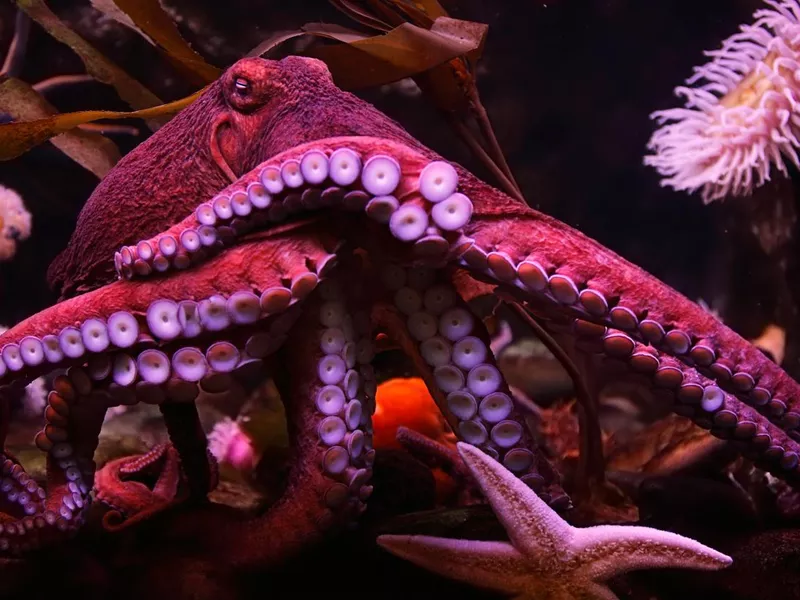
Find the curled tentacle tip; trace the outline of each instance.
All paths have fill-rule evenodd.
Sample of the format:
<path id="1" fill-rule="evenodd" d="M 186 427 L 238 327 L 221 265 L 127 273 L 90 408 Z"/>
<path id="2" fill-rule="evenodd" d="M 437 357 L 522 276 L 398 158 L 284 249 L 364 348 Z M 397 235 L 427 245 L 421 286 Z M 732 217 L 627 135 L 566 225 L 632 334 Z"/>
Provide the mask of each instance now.
<path id="1" fill-rule="evenodd" d="M 731 196 L 747 195 L 768 180 L 773 167 L 786 175 L 786 159 L 796 165 L 800 164 L 797 153 L 800 128 L 796 114 L 800 92 L 800 84 L 794 75 L 800 66 L 800 54 L 795 43 L 800 29 L 800 6 L 796 0 L 776 0 L 768 2 L 771 8 L 756 11 L 754 26 L 742 26 L 742 31 L 723 42 L 721 49 L 707 53 L 713 60 L 697 69 L 685 86 L 676 88 L 676 94 L 686 98 L 685 107 L 658 111 L 651 116 L 661 125 L 647 144 L 652 154 L 645 157 L 645 164 L 654 167 L 663 178 L 660 184 L 691 193 L 700 189 L 705 203 Z"/>
<path id="2" fill-rule="evenodd" d="M 248 434 L 241 429 L 238 423 L 227 417 L 216 424 L 208 436 L 209 452 L 220 463 L 225 463 L 239 471 L 249 471 L 255 467 L 256 455 L 252 440 Z"/>

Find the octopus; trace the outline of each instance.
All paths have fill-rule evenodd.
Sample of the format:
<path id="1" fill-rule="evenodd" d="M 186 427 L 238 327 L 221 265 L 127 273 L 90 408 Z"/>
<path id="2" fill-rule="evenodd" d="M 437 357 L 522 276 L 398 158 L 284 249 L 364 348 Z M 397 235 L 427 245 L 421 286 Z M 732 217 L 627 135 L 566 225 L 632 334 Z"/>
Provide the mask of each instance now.
<path id="1" fill-rule="evenodd" d="M 47 277 L 62 298 L 0 336 L 1 441 L 9 425 L 7 398 L 35 378 L 58 369 L 45 409 L 46 424 L 34 442 L 47 456 L 46 482 L 40 486 L 7 451 L 1 456 L 0 551 L 8 557 L 64 541 L 81 529 L 94 496 L 115 506 L 119 518 L 145 508 L 135 490 L 145 476 L 156 480 L 162 507 L 176 493 L 188 505 L 202 506 L 216 478 L 194 402 L 200 390 L 222 391 L 235 382 L 274 379 L 284 403 L 292 450 L 282 496 L 256 518 L 194 523 L 211 532 L 221 561 L 248 568 L 282 561 L 353 523 L 369 502 L 375 453 L 371 417 L 375 408 L 376 376 L 371 364 L 377 335 L 387 336 L 409 356 L 456 437 L 497 461 L 557 512 L 571 506 L 558 475 L 533 440 L 490 349 L 487 332 L 466 301 L 479 294 L 494 293 L 523 307 L 581 352 L 597 357 L 604 368 L 626 369 L 647 384 L 665 405 L 726 441 L 760 467 L 795 485 L 800 473 L 800 387 L 760 351 L 681 294 L 574 229 L 511 198 L 429 149 L 368 103 L 337 88 L 322 61 L 291 56 L 279 61 L 248 57 L 232 65 L 198 99 L 118 163 L 87 200 L 67 249 L 53 262 Z M 113 471 L 97 478 L 93 456 L 106 409 L 141 402 L 158 405 L 166 423 L 172 445 L 113 465 Z M 180 464 L 181 482 L 158 476 Z"/>

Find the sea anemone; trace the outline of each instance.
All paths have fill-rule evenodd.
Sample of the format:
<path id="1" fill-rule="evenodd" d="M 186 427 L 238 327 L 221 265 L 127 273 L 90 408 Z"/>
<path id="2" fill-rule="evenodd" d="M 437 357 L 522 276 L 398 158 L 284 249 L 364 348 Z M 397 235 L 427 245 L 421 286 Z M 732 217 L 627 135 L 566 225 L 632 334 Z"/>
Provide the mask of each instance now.
<path id="1" fill-rule="evenodd" d="M 24 417 L 29 419 L 42 417 L 44 413 L 47 403 L 47 398 L 48 392 L 46 388 L 44 379 L 40 377 L 34 380 L 26 386 L 22 407 L 22 413 Z"/>
<path id="2" fill-rule="evenodd" d="M 705 53 L 712 61 L 694 69 L 694 75 L 686 81 L 687 87 L 676 87 L 675 94 L 686 98 L 686 107 L 655 112 L 651 115 L 662 127 L 653 134 L 647 148 L 655 154 L 645 157 L 645 164 L 655 167 L 664 178 L 660 184 L 692 193 L 701 188 L 704 203 L 734 195 L 747 195 L 770 178 L 771 164 L 786 176 L 786 158 L 799 167 L 797 151 L 800 126 L 800 9 L 797 0 L 764 0 L 772 9 L 760 9 L 754 13 L 754 24 L 741 26 L 741 31 L 723 42 L 721 49 Z"/>
<path id="3" fill-rule="evenodd" d="M 227 417 L 215 424 L 208 436 L 208 447 L 218 462 L 227 464 L 238 471 L 246 473 L 252 471 L 256 464 L 256 455 L 251 438 L 242 430 L 237 422 Z"/>
<path id="4" fill-rule="evenodd" d="M 15 255 L 18 242 L 26 240 L 30 236 L 32 228 L 32 216 L 27 210 L 20 195 L 13 190 L 0 185 L 0 261 L 10 260 Z"/>

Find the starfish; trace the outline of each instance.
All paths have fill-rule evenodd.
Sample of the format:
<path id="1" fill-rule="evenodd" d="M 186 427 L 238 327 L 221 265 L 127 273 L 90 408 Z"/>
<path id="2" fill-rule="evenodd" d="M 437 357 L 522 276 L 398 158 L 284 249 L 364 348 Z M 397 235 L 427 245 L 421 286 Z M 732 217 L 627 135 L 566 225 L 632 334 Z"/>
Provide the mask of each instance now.
<path id="1" fill-rule="evenodd" d="M 543 599 L 595 598 L 609 600 L 618 598 L 604 582 L 612 577 L 631 570 L 670 567 L 716 570 L 731 565 L 731 558 L 694 540 L 669 532 L 646 527 L 606 525 L 583 528 L 571 527 L 527 486 L 499 463 L 476 447 L 459 442 L 458 451 L 507 532 L 510 542 L 464 540 L 415 535 L 382 535 L 377 541 L 384 549 L 419 566 L 450 578 L 513 596 L 517 600 L 530 598 Z"/>

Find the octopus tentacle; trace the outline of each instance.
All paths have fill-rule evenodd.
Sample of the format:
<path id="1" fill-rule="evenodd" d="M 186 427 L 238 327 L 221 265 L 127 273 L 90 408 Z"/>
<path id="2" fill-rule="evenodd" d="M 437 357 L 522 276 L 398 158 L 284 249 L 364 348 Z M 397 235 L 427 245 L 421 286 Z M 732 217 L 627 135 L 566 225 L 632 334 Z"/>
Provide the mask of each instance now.
<path id="1" fill-rule="evenodd" d="M 371 326 L 368 313 L 362 299 L 352 293 L 353 281 L 325 281 L 307 306 L 307 317 L 297 324 L 282 353 L 285 367 L 276 373 L 276 381 L 284 401 L 291 444 L 290 469 L 284 493 L 262 517 L 248 525 L 247 536 L 253 542 L 246 545 L 247 551 L 229 557 L 231 562 L 256 565 L 273 564 L 317 541 L 328 531 L 348 524 L 365 509 L 365 502 L 372 493 L 370 482 L 375 453 L 372 447 L 371 415 L 374 411 L 375 378 L 371 368 Z M 231 536 L 241 536 L 240 530 L 229 530 Z M 241 543 L 232 543 L 229 548 L 245 548 Z"/>
<path id="2" fill-rule="evenodd" d="M 291 149 L 258 167 L 157 240 L 144 243 L 146 248 L 182 236 L 191 235 L 190 222 L 214 230 L 230 231 L 226 239 L 231 241 L 254 226 L 278 222 L 296 210 L 335 206 L 363 209 L 371 219 L 387 225 L 397 241 L 414 243 L 415 256 L 427 258 L 462 255 L 459 261 L 472 271 L 507 286 L 515 285 L 529 301 L 552 313 L 584 317 L 586 322 L 619 328 L 664 353 L 674 356 L 703 375 L 716 381 L 721 388 L 756 407 L 797 439 L 800 413 L 793 411 L 796 384 L 754 349 L 688 301 L 623 260 L 560 223 L 521 207 L 483 207 L 480 193 L 476 218 L 471 220 L 474 204 L 458 191 L 458 172 L 446 162 L 430 161 L 404 145 L 367 138 L 335 138 Z M 124 265 L 143 260 L 134 247 L 121 254 Z M 339 185 L 327 189 L 329 202 L 321 202 L 325 181 Z M 526 222 L 536 226 L 523 236 L 519 224 Z M 441 243 L 427 240 L 428 234 L 440 237 Z M 121 276 L 133 276 L 134 270 L 121 270 Z M 192 241 L 186 252 L 201 248 Z M 418 314 L 414 326 L 425 327 Z M 792 450 L 782 464 L 791 465 Z M 428 230 L 432 218 L 439 229 Z M 144 259 L 156 257 L 148 252 Z"/>
<path id="3" fill-rule="evenodd" d="M 334 263 L 319 237 L 296 229 L 290 235 L 278 235 L 243 244 L 226 255 L 224 266 L 213 260 L 184 281 L 130 284 L 122 281 L 67 301 L 21 323 L 4 334 L 0 343 L 4 375 L 0 392 L 55 368 L 69 367 L 69 378 L 56 378 L 56 388 L 49 396 L 45 430 L 36 436 L 36 445 L 48 454 L 48 495 L 19 474 L 20 468 L 9 464 L 8 493 L 23 505 L 11 506 L 2 521 L 4 534 L 0 534 L 0 551 L 20 551 L 50 540 L 74 531 L 82 520 L 94 472 L 93 454 L 106 407 L 143 401 L 155 404 L 193 402 L 199 386 L 213 391 L 227 386 L 231 377 L 248 377 L 253 370 L 263 371 L 263 359 L 280 347 L 299 314 L 299 304 L 313 291 L 322 277 L 311 270 L 314 264 L 327 264 L 326 274 Z M 210 487 L 205 452 L 198 457 L 193 451 L 198 445 L 196 436 L 184 460 L 201 474 L 192 481 L 197 496 L 203 497 Z M 238 260 L 241 268 L 230 270 L 230 258 Z M 220 292 L 209 298 L 202 298 L 210 288 Z M 180 444 L 182 430 L 170 432 Z M 39 499 L 30 501 L 31 492 Z"/>
<path id="4" fill-rule="evenodd" d="M 259 539 L 256 545 L 249 545 L 246 555 L 228 557 L 231 562 L 253 564 L 272 563 L 312 543 L 330 529 L 348 523 L 362 512 L 372 489 L 369 483 L 374 456 L 371 439 L 371 417 L 375 407 L 376 380 L 370 364 L 373 356 L 371 327 L 365 291 L 358 289 L 358 283 L 348 278 L 346 282 L 326 279 L 304 306 L 307 317 L 296 324 L 280 355 L 282 367 L 275 370 L 274 375 L 284 401 L 293 454 L 286 488 L 282 496 L 257 522 L 248 525 L 247 536 Z M 133 481 L 144 496 L 134 498 L 131 522 L 136 522 L 167 506 L 170 502 L 157 503 L 152 491 Z M 349 262 L 344 271 L 351 274 L 356 267 Z M 233 525 L 226 533 L 242 535 Z M 118 484 L 115 477 L 109 482 L 112 492 Z M 114 493 L 103 493 L 113 503 L 116 498 Z M 152 502 L 147 510 L 141 511 L 142 502 Z M 257 556 L 251 551 L 254 546 L 259 548 Z M 267 373 L 259 365 L 262 376 Z"/>
<path id="5" fill-rule="evenodd" d="M 172 401 L 163 403 L 159 406 L 172 443 L 180 456 L 180 463 L 188 481 L 189 498 L 195 500 L 205 499 L 208 493 L 215 487 L 214 470 L 210 465 L 206 436 L 199 419 L 197 408 L 194 402 L 177 402 Z"/>
<path id="6" fill-rule="evenodd" d="M 153 238 L 123 247 L 114 256 L 115 267 L 121 279 L 141 278 L 173 269 L 184 269 L 204 261 L 212 254 L 232 245 L 251 231 L 277 225 L 296 213 L 333 209 L 365 213 L 372 221 L 387 227 L 402 246 L 411 246 L 413 255 L 418 258 L 443 259 L 459 236 L 459 231 L 471 218 L 473 207 L 468 197 L 457 191 L 459 178 L 454 167 L 443 161 L 433 161 L 408 146 L 384 139 L 364 137 L 342 137 L 315 141 L 287 150 L 261 164 L 211 199 L 200 204 L 192 215 Z"/>
<path id="7" fill-rule="evenodd" d="M 2 393 L 54 368 L 71 367 L 49 398 L 46 428 L 35 440 L 48 453 L 48 493 L 26 480 L 10 458 L 1 465 L 10 477 L 0 480 L 4 527 L 21 538 L 26 529 L 54 527 L 69 532 L 81 518 L 94 468 L 91 458 L 105 406 L 143 401 L 161 405 L 197 498 L 208 489 L 210 478 L 192 404 L 200 390 L 221 391 L 237 378 L 264 377 L 266 358 L 283 362 L 275 376 L 285 402 L 293 453 L 288 485 L 282 497 L 260 519 L 236 522 L 202 505 L 194 508 L 220 520 L 214 539 L 234 567 L 256 566 L 284 559 L 364 510 L 373 460 L 370 417 L 374 408 L 371 320 L 381 323 L 410 355 L 457 435 L 502 462 L 557 507 L 568 504 L 556 473 L 530 440 L 489 349 L 487 334 L 461 301 L 483 288 L 458 278 L 465 272 L 511 293 L 558 328 L 566 325 L 579 346 L 644 374 L 677 411 L 732 442 L 789 480 L 797 479 L 800 402 L 797 384 L 740 338 L 683 297 L 583 235 L 507 197 L 422 146 L 390 120 L 334 87 L 320 63 L 290 58 L 278 63 L 251 58 L 237 64 L 189 109 L 129 156 L 103 181 L 83 212 L 71 251 L 54 264 L 54 278 L 68 294 L 106 284 L 114 248 L 100 241 L 110 229 L 113 245 L 127 243 L 112 258 L 120 280 L 45 310 L 0 336 L 0 435 L 6 430 L 8 408 Z M 377 273 L 341 249 L 347 241 L 347 252 L 369 247 L 378 269 L 394 261 L 407 280 L 388 297 L 363 285 L 379 281 Z M 177 460 L 167 461 L 158 494 L 172 495 Z M 121 465 L 116 474 L 156 465 L 134 460 Z M 14 545 L 0 532 L 0 544 L 16 550 L 31 545 L 33 537 Z M 166 167 L 153 177 L 147 172 L 162 160 Z M 360 133 L 391 138 L 329 136 Z M 334 271 L 337 259 L 346 262 L 344 271 Z M 300 103 L 308 113 L 296 118 Z"/>
<path id="8" fill-rule="evenodd" d="M 101 375 L 107 367 L 107 357 L 113 358 L 111 374 L 120 387 L 128 387 L 138 379 L 160 384 L 162 375 L 181 371 L 179 364 L 163 365 L 166 351 L 174 356 L 191 338 L 192 346 L 203 347 L 213 354 L 212 343 L 222 337 L 247 340 L 254 355 L 275 350 L 263 336 L 249 335 L 255 329 L 269 327 L 261 333 L 284 336 L 288 329 L 280 318 L 291 307 L 304 299 L 317 284 L 322 275 L 312 272 L 308 265 L 314 261 L 321 262 L 331 255 L 312 234 L 302 235 L 295 230 L 291 239 L 280 237 L 242 244 L 192 273 L 192 277 L 174 281 L 118 282 L 60 303 L 24 321 L 0 336 L 1 372 L 0 383 L 26 382 L 55 368 L 96 361 Z M 194 353 L 184 352 L 182 356 L 190 361 Z M 218 292 L 208 297 L 208 289 Z"/>
<path id="9" fill-rule="evenodd" d="M 378 223 L 387 224 L 394 237 L 402 243 L 414 242 L 414 254 L 423 258 L 443 257 L 460 238 L 458 230 L 467 223 L 472 213 L 471 201 L 458 191 L 458 174 L 447 162 L 429 160 L 406 146 L 372 138 L 336 138 L 294 148 L 268 161 L 242 178 L 210 202 L 200 205 L 193 215 L 160 236 L 123 249 L 114 257 L 122 278 L 131 278 L 172 267 L 183 268 L 204 255 L 203 246 L 220 248 L 255 226 L 278 222 L 297 210 L 333 206 L 360 209 Z M 513 448 L 523 435 L 521 422 L 504 418 L 491 429 L 493 438 L 509 437 L 487 446 L 491 452 L 496 444 L 507 443 Z M 510 448 L 509 459 L 524 476 L 534 461 L 529 450 Z M 495 392 L 482 404 L 500 403 L 510 411 L 514 409 L 507 393 Z M 458 427 L 489 436 L 482 423 L 468 419 L 468 423 L 454 423 Z M 502 378 L 495 366 L 479 365 L 477 377 Z M 433 320 L 431 314 L 422 312 L 413 318 L 415 326 L 425 327 Z M 486 344 L 474 335 L 467 340 L 455 340 L 461 345 L 473 343 L 487 352 Z M 464 378 L 463 369 L 450 365 L 453 374 Z M 448 368 L 441 366 L 436 369 L 443 374 Z"/>
<path id="10" fill-rule="evenodd" d="M 206 447 L 206 438 L 200 426 L 194 402 L 201 387 L 211 392 L 229 388 L 233 379 L 248 380 L 255 376 L 263 379 L 266 366 L 261 358 L 254 358 L 247 353 L 246 335 L 237 340 L 211 342 L 204 355 L 198 348 L 180 347 L 164 360 L 164 365 L 176 364 L 176 355 L 190 349 L 197 360 L 192 364 L 186 361 L 175 372 L 171 378 L 161 383 L 141 381 L 137 384 L 136 392 L 123 388 L 135 401 L 137 397 L 145 402 L 158 405 L 164 415 L 172 444 L 159 446 L 144 455 L 119 459 L 104 466 L 99 473 L 96 485 L 98 497 L 115 511 L 104 522 L 108 529 L 119 529 L 146 519 L 175 503 L 191 498 L 202 500 L 218 483 L 217 463 Z M 280 330 L 272 336 L 283 341 L 285 337 L 283 331 L 291 326 L 299 314 L 295 306 L 271 325 L 272 332 L 277 324 Z M 135 479 L 149 470 L 158 472 L 158 480 L 152 490 Z M 109 405 L 116 405 L 121 397 L 118 387 L 115 393 L 109 393 Z M 97 384 L 112 387 L 116 384 L 108 378 Z M 187 485 L 177 486 L 183 474 Z M 185 451 L 179 455 L 181 447 Z"/>
<path id="11" fill-rule="evenodd" d="M 95 480 L 95 498 L 111 509 L 103 518 L 103 526 L 110 531 L 116 531 L 125 528 L 182 499 L 180 484 L 180 459 L 177 451 L 172 444 L 159 444 L 143 455 L 119 458 L 111 461 L 98 470 Z M 156 470 L 155 482 L 151 488 L 135 479 L 135 476 Z"/>
<path id="12" fill-rule="evenodd" d="M 575 347 L 584 352 L 599 354 L 605 358 L 607 368 L 622 367 L 647 379 L 660 399 L 671 405 L 674 412 L 688 418 L 717 437 L 731 441 L 743 454 L 755 460 L 759 466 L 797 484 L 799 474 L 797 469 L 800 445 L 778 426 L 762 418 L 756 410 L 731 393 L 725 391 L 713 381 L 691 366 L 664 352 L 635 341 L 624 332 L 610 328 L 606 329 L 581 320 L 573 320 L 573 330 L 576 335 Z"/>
<path id="13" fill-rule="evenodd" d="M 700 378 L 705 389 L 713 382 L 713 397 L 725 398 L 722 422 L 758 424 L 765 438 L 752 433 L 758 457 L 770 456 L 765 465 L 779 476 L 792 480 L 797 478 L 798 413 L 794 411 L 800 401 L 800 387 L 789 376 L 751 345 L 680 294 L 568 227 L 542 215 L 521 209 L 507 217 L 471 223 L 466 232 L 473 240 L 458 262 L 476 278 L 500 285 L 500 289 L 529 303 L 531 309 L 545 317 L 572 324 L 571 335 L 578 337 L 578 347 L 621 359 L 631 359 L 632 368 L 658 368 L 668 357 L 678 370 L 676 388 L 684 375 Z M 697 417 L 705 425 L 714 414 L 692 414 L 684 407 L 679 413 Z M 725 427 L 707 426 L 717 436 L 731 439 Z M 736 441 L 741 447 L 753 448 L 746 438 Z M 728 416 L 729 407 L 738 417 Z M 743 431 L 753 431 L 750 424 Z"/>
<path id="14" fill-rule="evenodd" d="M 70 368 L 65 376 L 56 377 L 55 390 L 50 393 L 46 410 L 47 426 L 37 437 L 37 444 L 47 451 L 47 490 L 42 489 L 27 475 L 19 464 L 2 454 L 3 476 L 0 486 L 6 500 L 0 520 L 0 553 L 18 553 L 73 535 L 82 525 L 91 502 L 90 491 L 92 487 L 95 467 L 93 457 L 106 409 L 106 401 L 95 393 L 90 379 L 82 368 Z"/>
<path id="15" fill-rule="evenodd" d="M 488 332 L 458 295 L 445 272 L 425 267 L 405 268 L 392 264 L 380 266 L 385 292 L 386 303 L 381 320 L 394 338 L 415 361 L 434 398 L 458 438 L 476 446 L 505 465 L 547 501 L 561 508 L 569 506 L 569 499 L 561 487 L 555 471 L 530 438 L 523 416 L 513 402 L 505 379 L 498 369 L 490 348 Z"/>
<path id="16" fill-rule="evenodd" d="M 510 290 L 514 289 L 545 314 L 571 315 L 594 323 L 619 329 L 633 338 L 672 356 L 697 370 L 783 428 L 795 439 L 800 439 L 800 386 L 761 352 L 694 303 L 645 272 L 567 226 L 537 213 L 521 209 L 507 218 L 472 224 L 473 230 L 466 232 L 475 242 L 460 259 L 463 266 L 479 276 L 486 277 Z"/>
<path id="17" fill-rule="evenodd" d="M 0 491 L 2 495 L 0 499 L 0 511 L 11 514 L 20 510 L 27 515 L 33 514 L 39 510 L 45 497 L 45 492 L 33 479 L 29 477 L 16 459 L 10 455 L 5 455 L 2 467 L 2 479 L 0 479 Z"/>
<path id="18" fill-rule="evenodd" d="M 187 477 L 182 470 L 180 456 L 171 442 L 155 446 L 145 454 L 120 458 L 111 461 L 98 470 L 95 480 L 95 498 L 110 509 L 103 517 L 102 524 L 107 531 L 116 532 L 149 519 L 173 505 L 186 501 L 192 489 L 187 485 Z M 218 482 L 218 465 L 213 455 L 207 451 L 208 469 L 210 473 L 208 489 L 196 493 L 197 498 L 204 498 L 207 492 L 213 490 Z"/>
<path id="19" fill-rule="evenodd" d="M 502 462 L 557 507 L 569 504 L 553 470 L 531 441 L 489 350 L 488 336 L 463 303 L 450 272 L 445 278 L 432 269 L 454 264 L 516 296 L 557 326 L 566 322 L 581 348 L 607 355 L 633 369 L 650 373 L 653 386 L 668 391 L 676 410 L 739 445 L 743 451 L 788 480 L 797 480 L 800 415 L 798 385 L 748 344 L 688 300 L 578 232 L 505 197 L 449 163 L 402 143 L 376 138 L 352 137 L 320 140 L 289 149 L 251 170 L 162 234 L 121 249 L 113 258 L 121 281 L 59 304 L 0 336 L 0 383 L 20 383 L 51 367 L 85 364 L 90 379 L 106 383 L 115 402 L 192 403 L 200 387 L 213 391 L 226 387 L 232 372 L 262 374 L 263 360 L 287 342 L 286 367 L 278 375 L 296 449 L 287 492 L 258 523 L 261 554 L 240 561 L 273 561 L 286 556 L 363 509 L 373 457 L 369 442 L 374 376 L 368 364 L 372 353 L 366 309 L 374 297 L 354 284 L 379 278 L 351 263 L 351 279 L 332 272 L 344 239 L 356 247 L 373 247 L 390 294 L 376 316 L 414 360 L 456 434 Z M 198 497 L 209 488 L 201 441 L 189 422 L 171 433 L 185 441 L 184 460 L 193 466 L 192 484 Z M 300 301 L 314 318 L 296 323 Z M 345 290 L 322 284 L 332 275 Z M 285 221 L 305 211 L 307 222 Z M 356 218 L 360 235 L 355 241 L 350 232 Z M 383 260 L 397 261 L 404 267 L 384 267 Z M 324 230 L 332 241 L 314 239 Z M 327 208 L 335 217 L 321 223 Z M 191 268 L 185 277 L 171 272 Z"/>
<path id="20" fill-rule="evenodd" d="M 406 451 L 429 467 L 440 469 L 458 483 L 458 505 L 467 505 L 485 502 L 467 467 L 453 446 L 436 440 L 414 430 L 401 426 L 397 428 L 396 438 Z"/>

